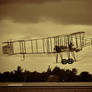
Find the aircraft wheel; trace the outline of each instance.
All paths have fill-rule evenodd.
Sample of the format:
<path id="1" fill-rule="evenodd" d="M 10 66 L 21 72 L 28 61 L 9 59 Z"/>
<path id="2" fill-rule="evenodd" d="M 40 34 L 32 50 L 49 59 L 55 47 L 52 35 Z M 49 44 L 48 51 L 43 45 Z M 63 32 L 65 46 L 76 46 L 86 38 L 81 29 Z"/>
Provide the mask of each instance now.
<path id="1" fill-rule="evenodd" d="M 62 59 L 61 63 L 63 64 L 67 64 L 67 59 Z"/>
<path id="2" fill-rule="evenodd" d="M 68 64 L 73 64 L 74 60 L 71 58 L 68 59 Z"/>

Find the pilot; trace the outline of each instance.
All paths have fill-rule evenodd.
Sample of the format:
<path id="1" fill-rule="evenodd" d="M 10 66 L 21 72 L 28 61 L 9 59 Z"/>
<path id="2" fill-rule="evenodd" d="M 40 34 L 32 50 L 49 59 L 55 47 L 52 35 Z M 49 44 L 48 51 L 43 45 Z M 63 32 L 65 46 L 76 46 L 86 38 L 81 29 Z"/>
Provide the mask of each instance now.
<path id="1" fill-rule="evenodd" d="M 59 46 L 55 46 L 55 48 L 54 48 L 58 54 L 59 53 L 61 52 L 61 48 Z"/>
<path id="2" fill-rule="evenodd" d="M 73 44 L 74 43 L 70 42 L 69 47 L 70 50 L 72 50 Z"/>

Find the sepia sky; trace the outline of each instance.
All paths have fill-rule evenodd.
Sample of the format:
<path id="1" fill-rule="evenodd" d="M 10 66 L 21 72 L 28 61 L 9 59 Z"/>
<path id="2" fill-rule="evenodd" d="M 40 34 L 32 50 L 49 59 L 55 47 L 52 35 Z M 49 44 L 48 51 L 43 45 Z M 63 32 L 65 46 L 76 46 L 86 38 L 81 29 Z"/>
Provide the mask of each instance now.
<path id="1" fill-rule="evenodd" d="M 52 36 L 69 33 L 80 31 L 85 31 L 87 36 L 90 37 L 92 37 L 92 0 L 0 0 L 0 42 L 10 40 L 11 40 L 30 39 L 44 37 Z M 30 61 L 29 59 L 27 63 L 25 62 L 27 61 L 21 63 L 21 61 L 19 61 L 18 56 L 14 62 L 13 61 L 13 56 L 9 57 L 2 55 L 0 57 L 0 71 L 12 70 L 16 68 L 19 64 L 20 65 L 27 69 L 31 69 L 29 65 Z M 43 59 L 43 61 L 47 61 L 51 60 L 50 62 L 55 59 L 55 57 L 52 59 L 52 57 L 44 57 L 42 60 L 40 56 L 36 59 L 35 60 L 32 56 L 31 62 L 33 59 L 33 62 L 32 69 L 41 71 L 42 70 L 44 71 L 44 67 L 43 69 L 38 69 L 42 63 L 44 63 L 44 65 L 47 64 L 47 68 L 49 64 L 42 62 Z M 85 70 L 83 66 L 81 69 L 79 65 L 77 68 L 80 68 L 80 71 Z M 82 62 L 86 61 L 86 59 L 88 59 L 91 60 L 91 55 L 90 58 L 88 57 Z M 38 63 L 36 64 L 37 61 L 41 61 L 41 63 L 41 64 L 38 65 Z M 91 70 L 91 66 L 86 66 L 90 68 L 88 70 L 92 72 Z M 90 53 L 89 55 L 92 53 L 90 52 L 88 53 Z M 35 61 L 35 65 L 34 63 Z M 91 65 L 92 63 L 91 64 L 88 64 Z"/>

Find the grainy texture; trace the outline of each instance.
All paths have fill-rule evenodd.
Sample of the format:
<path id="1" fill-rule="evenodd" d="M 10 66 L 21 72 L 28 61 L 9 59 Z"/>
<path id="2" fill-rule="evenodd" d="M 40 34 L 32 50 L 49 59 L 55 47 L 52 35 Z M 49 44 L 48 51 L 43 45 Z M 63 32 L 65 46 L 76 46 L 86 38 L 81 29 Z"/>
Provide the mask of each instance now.
<path id="1" fill-rule="evenodd" d="M 92 92 L 92 87 L 0 87 L 0 92 Z"/>

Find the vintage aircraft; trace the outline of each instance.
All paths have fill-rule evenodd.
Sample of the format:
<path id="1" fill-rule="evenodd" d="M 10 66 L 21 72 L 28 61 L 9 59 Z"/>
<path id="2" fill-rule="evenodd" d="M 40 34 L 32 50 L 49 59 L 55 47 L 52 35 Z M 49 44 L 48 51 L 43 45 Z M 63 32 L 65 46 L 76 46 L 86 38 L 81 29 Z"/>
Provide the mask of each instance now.
<path id="1" fill-rule="evenodd" d="M 77 32 L 69 34 L 55 36 L 51 37 L 37 39 L 27 40 L 23 40 L 11 41 L 3 42 L 3 44 L 2 48 L 3 54 L 13 55 L 22 54 L 23 56 L 23 58 L 25 58 L 25 54 L 56 54 L 56 63 L 58 63 L 58 58 L 60 55 L 61 61 L 61 63 L 64 64 L 71 64 L 76 61 L 75 53 L 76 51 L 76 53 L 80 51 L 86 46 L 92 44 L 92 38 L 88 39 L 85 38 L 85 32 Z M 63 57 L 63 53 L 66 53 L 67 55 L 67 59 Z"/>

